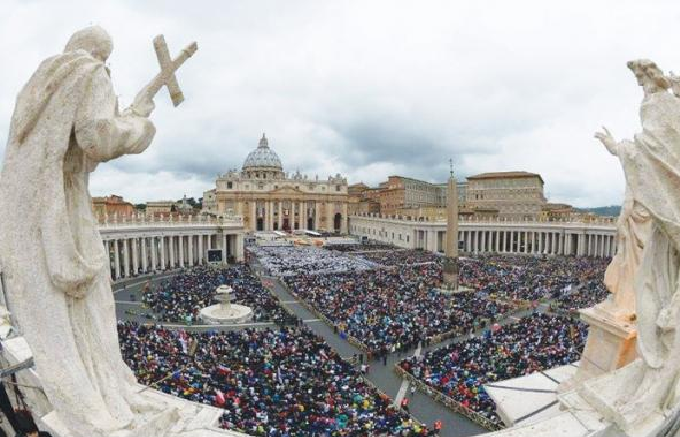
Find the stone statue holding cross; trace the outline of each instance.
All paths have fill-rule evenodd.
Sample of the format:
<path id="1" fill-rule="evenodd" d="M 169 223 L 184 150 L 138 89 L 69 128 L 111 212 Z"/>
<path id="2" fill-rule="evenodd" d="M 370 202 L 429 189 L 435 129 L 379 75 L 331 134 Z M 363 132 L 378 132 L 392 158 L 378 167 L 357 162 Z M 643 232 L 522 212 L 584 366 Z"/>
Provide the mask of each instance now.
<path id="1" fill-rule="evenodd" d="M 12 119 L 0 183 L 0 204 L 4 213 L 0 215 L 0 265 L 5 276 L 8 302 L 18 322 L 20 331 L 29 344 L 46 395 L 60 424 L 73 437 L 114 436 L 129 437 L 177 435 L 166 430 L 179 416 L 178 410 L 149 401 L 120 355 L 117 336 L 115 306 L 110 284 L 109 252 L 104 249 L 93 213 L 88 187 L 89 175 L 98 164 L 129 154 L 141 153 L 150 145 L 155 133 L 154 125 L 148 118 L 154 108 L 153 97 L 163 86 L 167 86 L 174 104 L 178 105 L 183 98 L 174 73 L 198 48 L 195 43 L 183 50 L 173 61 L 161 36 L 154 41 L 161 71 L 137 96 L 129 108 L 120 112 L 106 63 L 113 47 L 111 37 L 100 27 L 90 27 L 74 33 L 62 53 L 44 60 L 19 94 Z"/>

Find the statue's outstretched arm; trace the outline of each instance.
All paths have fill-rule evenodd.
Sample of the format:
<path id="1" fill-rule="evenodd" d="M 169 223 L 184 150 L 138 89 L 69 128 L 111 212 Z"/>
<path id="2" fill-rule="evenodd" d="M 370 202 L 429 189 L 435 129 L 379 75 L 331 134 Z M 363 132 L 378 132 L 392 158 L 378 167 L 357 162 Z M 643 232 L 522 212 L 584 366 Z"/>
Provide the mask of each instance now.
<path id="1" fill-rule="evenodd" d="M 86 155 L 95 162 L 104 162 L 121 156 L 125 154 L 140 153 L 146 149 L 151 143 L 155 134 L 155 127 L 148 118 L 129 111 L 119 115 L 115 109 L 116 99 L 108 74 L 99 74 L 93 80 L 92 91 L 87 95 L 79 110 L 78 120 L 75 125 L 75 131 L 77 143 Z"/>
<path id="2" fill-rule="evenodd" d="M 622 144 L 625 140 L 620 143 L 616 141 L 610 132 L 607 128 L 603 127 L 603 132 L 596 132 L 594 136 L 599 140 L 600 140 L 605 147 L 611 154 L 615 156 L 619 156 L 619 150 Z"/>

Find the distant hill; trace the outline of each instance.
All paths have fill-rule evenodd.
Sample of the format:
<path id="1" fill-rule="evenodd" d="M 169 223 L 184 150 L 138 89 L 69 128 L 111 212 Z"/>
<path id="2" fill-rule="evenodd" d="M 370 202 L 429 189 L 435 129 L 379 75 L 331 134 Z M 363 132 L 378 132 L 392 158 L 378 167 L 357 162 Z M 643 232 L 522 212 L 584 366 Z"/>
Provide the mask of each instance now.
<path id="1" fill-rule="evenodd" d="M 613 205 L 609 206 L 596 207 L 586 208 L 575 208 L 580 211 L 585 211 L 592 212 L 599 216 L 617 217 L 619 215 L 621 207 L 617 205 Z"/>

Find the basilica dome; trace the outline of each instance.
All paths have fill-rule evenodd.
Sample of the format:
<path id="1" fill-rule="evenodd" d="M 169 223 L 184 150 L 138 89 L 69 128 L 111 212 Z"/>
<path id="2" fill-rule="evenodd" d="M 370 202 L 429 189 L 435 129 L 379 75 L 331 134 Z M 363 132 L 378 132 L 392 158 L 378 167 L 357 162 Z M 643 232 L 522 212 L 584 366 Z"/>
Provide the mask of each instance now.
<path id="1" fill-rule="evenodd" d="M 276 152 L 269 148 L 268 141 L 264 134 L 261 139 L 257 148 L 249 153 L 245 161 L 244 161 L 242 169 L 245 171 L 257 169 L 280 171 L 282 171 L 282 167 L 281 162 Z"/>

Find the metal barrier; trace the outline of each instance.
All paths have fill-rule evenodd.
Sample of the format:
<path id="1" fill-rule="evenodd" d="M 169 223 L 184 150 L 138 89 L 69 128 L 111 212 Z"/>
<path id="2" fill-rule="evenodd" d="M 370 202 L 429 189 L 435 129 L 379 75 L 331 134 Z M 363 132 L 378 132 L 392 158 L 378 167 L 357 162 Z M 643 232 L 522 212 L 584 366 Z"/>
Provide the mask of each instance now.
<path id="1" fill-rule="evenodd" d="M 504 428 L 503 425 L 492 421 L 486 417 L 470 409 L 465 407 L 459 402 L 434 389 L 416 378 L 411 373 L 406 371 L 398 365 L 395 365 L 394 370 L 398 375 L 409 380 L 411 383 L 416 385 L 419 390 L 430 395 L 435 400 L 441 403 L 453 411 L 466 417 L 475 423 L 491 431 L 496 431 Z"/>

